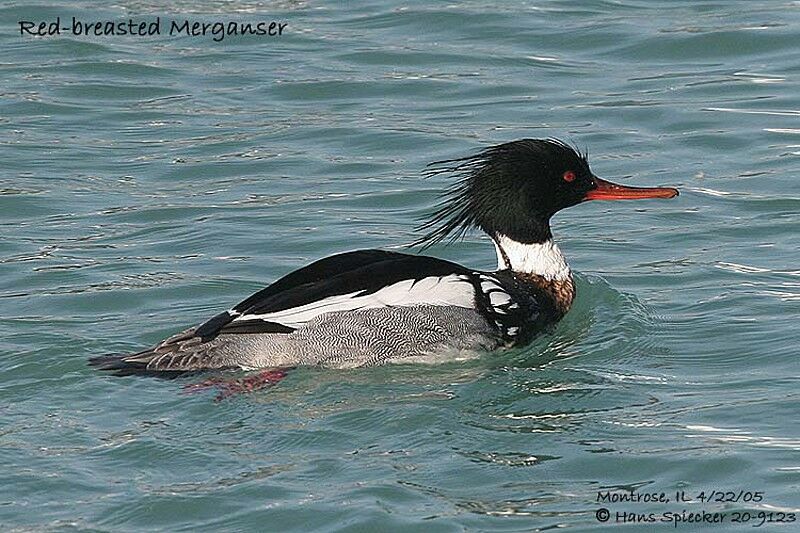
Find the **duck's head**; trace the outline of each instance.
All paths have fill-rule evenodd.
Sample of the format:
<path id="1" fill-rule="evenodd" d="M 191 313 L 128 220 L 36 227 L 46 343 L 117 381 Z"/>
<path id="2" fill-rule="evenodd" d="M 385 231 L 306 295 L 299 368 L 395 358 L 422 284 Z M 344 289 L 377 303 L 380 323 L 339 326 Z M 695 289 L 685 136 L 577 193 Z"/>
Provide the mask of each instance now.
<path id="1" fill-rule="evenodd" d="M 623 186 L 600 179 L 592 173 L 586 157 L 564 142 L 554 139 L 522 139 L 487 148 L 473 156 L 430 164 L 429 176 L 444 173 L 453 174 L 459 179 L 445 194 L 432 218 L 420 228 L 428 232 L 419 242 L 428 246 L 449 236 L 456 238 L 472 227 L 480 228 L 494 238 L 505 237 L 519 243 L 542 243 L 551 239 L 550 219 L 556 212 L 588 200 L 614 200 L 676 197 L 679 191 L 673 188 L 644 188 Z"/>

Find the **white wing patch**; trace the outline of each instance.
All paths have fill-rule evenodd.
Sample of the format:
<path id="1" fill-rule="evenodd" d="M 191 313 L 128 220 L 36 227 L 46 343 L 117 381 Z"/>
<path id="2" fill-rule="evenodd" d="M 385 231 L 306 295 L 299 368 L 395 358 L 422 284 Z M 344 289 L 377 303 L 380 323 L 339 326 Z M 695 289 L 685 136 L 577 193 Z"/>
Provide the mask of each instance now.
<path id="1" fill-rule="evenodd" d="M 508 293 L 497 291 L 493 291 L 489 293 L 490 302 L 492 306 L 496 307 L 507 304 L 511 301 L 511 297 Z"/>
<path id="2" fill-rule="evenodd" d="M 512 297 L 495 278 L 481 275 L 481 289 L 483 293 L 487 295 L 490 304 L 494 309 L 494 311 L 503 314 L 507 313 L 506 312 L 505 308 L 514 306 L 516 308 L 517 303 L 512 303 Z"/>
<path id="3" fill-rule="evenodd" d="M 475 296 L 474 289 L 467 276 L 459 275 L 449 275 L 447 276 L 432 276 L 417 280 L 403 280 L 370 294 L 359 296 L 362 291 L 328 297 L 321 300 L 293 308 L 265 314 L 246 314 L 235 318 L 234 322 L 260 319 L 285 325 L 296 329 L 324 313 L 402 306 L 408 307 L 424 305 L 475 308 Z"/>

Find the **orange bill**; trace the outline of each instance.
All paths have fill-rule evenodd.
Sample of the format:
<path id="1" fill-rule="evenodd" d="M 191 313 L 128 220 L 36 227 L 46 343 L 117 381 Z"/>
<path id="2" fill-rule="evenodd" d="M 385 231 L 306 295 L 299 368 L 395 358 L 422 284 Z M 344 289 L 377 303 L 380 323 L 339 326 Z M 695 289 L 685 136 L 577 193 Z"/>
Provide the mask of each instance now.
<path id="1" fill-rule="evenodd" d="M 672 198 L 679 195 L 679 191 L 675 188 L 665 187 L 661 188 L 631 187 L 613 183 L 596 177 L 593 177 L 594 181 L 597 186 L 596 188 L 586 193 L 584 200 L 626 200 L 656 198 Z"/>

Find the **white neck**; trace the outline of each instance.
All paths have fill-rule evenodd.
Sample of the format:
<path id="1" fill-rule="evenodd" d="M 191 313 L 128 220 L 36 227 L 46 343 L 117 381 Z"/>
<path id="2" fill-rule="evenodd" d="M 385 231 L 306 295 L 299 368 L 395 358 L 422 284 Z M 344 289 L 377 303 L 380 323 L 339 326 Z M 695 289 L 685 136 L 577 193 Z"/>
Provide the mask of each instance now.
<path id="1" fill-rule="evenodd" d="M 504 235 L 498 234 L 493 239 L 496 248 L 498 260 L 498 270 L 509 268 L 516 272 L 539 275 L 548 280 L 565 280 L 571 278 L 571 271 L 560 249 L 552 240 L 548 240 L 543 243 L 524 244 L 513 240 Z"/>

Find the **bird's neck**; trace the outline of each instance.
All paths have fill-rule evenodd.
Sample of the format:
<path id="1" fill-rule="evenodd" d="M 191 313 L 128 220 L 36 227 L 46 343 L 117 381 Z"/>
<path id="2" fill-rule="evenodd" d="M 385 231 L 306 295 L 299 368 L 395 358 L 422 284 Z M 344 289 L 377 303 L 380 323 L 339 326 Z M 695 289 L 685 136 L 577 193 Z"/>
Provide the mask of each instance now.
<path id="1" fill-rule="evenodd" d="M 498 270 L 510 269 L 514 276 L 533 292 L 544 295 L 547 301 L 551 305 L 554 316 L 559 318 L 567 313 L 575 297 L 575 286 L 570 269 L 561 251 L 551 238 L 539 243 L 521 243 L 502 235 L 497 234 L 493 236 L 498 258 Z"/>
<path id="2" fill-rule="evenodd" d="M 521 243 L 501 234 L 497 234 L 492 237 L 496 248 L 498 263 L 498 270 L 510 269 L 515 273 L 538 276 L 548 281 L 563 281 L 571 278 L 571 272 L 566 260 L 558 246 L 551 239 L 538 243 Z"/>

